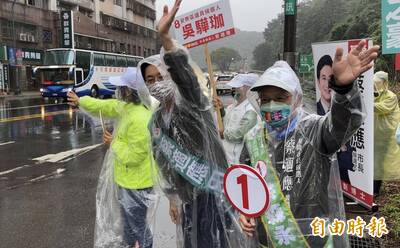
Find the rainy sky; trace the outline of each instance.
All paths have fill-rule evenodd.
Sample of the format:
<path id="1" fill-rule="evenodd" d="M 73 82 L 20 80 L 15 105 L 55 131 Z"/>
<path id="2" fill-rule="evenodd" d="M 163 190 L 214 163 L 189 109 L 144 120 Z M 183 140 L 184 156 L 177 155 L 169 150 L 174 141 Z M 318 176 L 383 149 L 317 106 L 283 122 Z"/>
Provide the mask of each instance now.
<path id="1" fill-rule="evenodd" d="M 230 0 L 232 12 L 233 12 L 234 26 L 242 30 L 249 31 L 258 31 L 263 32 L 268 22 L 277 16 L 282 10 L 283 0 Z M 181 7 L 178 13 L 178 16 L 185 13 L 208 4 L 218 1 L 216 0 L 183 0 Z M 175 0 L 156 0 L 157 14 L 158 18 L 161 15 L 163 7 L 166 3 L 167 5 L 172 6 Z"/>

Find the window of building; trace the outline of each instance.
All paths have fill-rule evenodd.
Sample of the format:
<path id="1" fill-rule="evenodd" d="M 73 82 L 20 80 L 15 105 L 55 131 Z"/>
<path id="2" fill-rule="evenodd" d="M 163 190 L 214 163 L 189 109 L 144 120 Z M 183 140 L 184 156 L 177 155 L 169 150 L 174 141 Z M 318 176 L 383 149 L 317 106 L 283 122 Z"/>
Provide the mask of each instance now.
<path id="1" fill-rule="evenodd" d="M 120 53 L 126 53 L 125 44 L 126 43 L 120 43 L 120 50 L 119 48 Z"/>
<path id="2" fill-rule="evenodd" d="M 12 25 L 11 21 L 5 20 L 1 20 L 1 33 L 3 37 L 8 38 L 12 38 L 13 36 L 13 32 Z"/>
<path id="3" fill-rule="evenodd" d="M 130 54 L 131 54 L 131 46 L 129 43 L 127 46 L 127 53 Z"/>
<path id="4" fill-rule="evenodd" d="M 42 33 L 42 39 L 44 43 L 52 43 L 52 32 L 49 30 L 43 30 Z"/>
<path id="5" fill-rule="evenodd" d="M 26 1 L 27 5 L 30 5 L 35 6 L 35 0 L 28 0 Z"/>
<path id="6" fill-rule="evenodd" d="M 114 4 L 120 6 L 122 6 L 122 0 L 114 0 Z"/>
<path id="7" fill-rule="evenodd" d="M 138 46 L 138 50 L 137 55 L 139 56 L 143 55 L 142 54 L 141 46 Z"/>

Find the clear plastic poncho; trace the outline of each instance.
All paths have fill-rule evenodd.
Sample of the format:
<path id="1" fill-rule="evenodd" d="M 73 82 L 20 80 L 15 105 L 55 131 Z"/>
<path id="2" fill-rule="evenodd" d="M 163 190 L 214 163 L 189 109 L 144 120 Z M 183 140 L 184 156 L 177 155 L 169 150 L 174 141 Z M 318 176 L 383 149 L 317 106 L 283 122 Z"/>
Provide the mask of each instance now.
<path id="1" fill-rule="evenodd" d="M 344 95 L 335 94 L 333 99 L 331 112 L 324 116 L 307 113 L 303 107 L 303 95 L 298 77 L 286 62 L 279 61 L 265 72 L 260 79 L 253 87 L 248 95 L 250 101 L 261 116 L 260 99 L 257 90 L 265 86 L 274 86 L 285 90 L 292 95 L 289 122 L 284 130 L 273 129 L 264 123 L 256 132 L 265 133 L 267 147 L 270 161 L 275 169 L 280 185 L 280 189 L 291 211 L 299 229 L 310 247 L 349 247 L 347 235 L 339 236 L 330 236 L 327 230 L 327 237 L 321 238 L 313 235 L 310 225 L 316 217 L 324 219 L 327 225 L 333 223 L 335 219 L 346 221 L 338 162 L 335 154 L 350 138 L 361 125 L 365 117 L 361 96 L 356 85 L 348 94 Z M 260 223 L 257 228 L 260 243 L 269 247 L 274 247 L 269 235 L 273 235 L 279 245 L 288 244 L 294 240 L 296 233 L 282 223 L 282 205 L 276 205 L 272 203 L 266 214 L 268 223 L 275 226 L 279 232 L 266 233 L 265 225 Z M 250 148 L 247 144 L 242 154 L 242 161 L 248 161 L 250 156 Z M 279 194 L 275 188 L 271 192 L 271 200 Z M 254 137 L 249 132 L 247 139 Z M 253 166 L 258 161 L 250 161 Z"/>
<path id="2" fill-rule="evenodd" d="M 222 191 L 223 175 L 228 165 L 211 111 L 212 110 L 209 99 L 205 95 L 207 81 L 203 78 L 200 70 L 194 70 L 194 63 L 189 61 L 188 51 L 179 48 L 174 51 L 144 59 L 138 66 L 145 79 L 146 66 L 151 65 L 157 67 L 162 77 L 161 81 L 147 86 L 150 94 L 160 102 L 159 107 L 155 110 L 151 124 L 153 152 L 160 172 L 160 185 L 172 204 L 178 207 L 179 213 L 177 221 L 177 247 L 209 248 L 218 247 L 247 247 L 248 240 L 242 232 L 238 223 L 238 215 L 229 204 Z"/>
<path id="3" fill-rule="evenodd" d="M 114 128 L 112 142 L 104 158 L 102 167 L 99 177 L 96 195 L 96 219 L 94 237 L 94 247 L 102 248 L 115 247 L 134 247 L 138 245 L 145 248 L 152 247 L 155 215 L 159 197 L 154 189 L 154 162 L 149 144 L 150 136 L 147 126 L 152 114 L 142 103 L 138 103 L 139 98 L 134 91 L 125 87 L 118 87 L 116 93 L 117 99 L 102 100 L 89 97 L 81 97 L 79 104 L 81 110 L 94 116 L 114 120 Z"/>
<path id="4" fill-rule="evenodd" d="M 396 130 L 400 122 L 400 111 L 397 96 L 388 89 L 387 81 L 383 83 L 375 83 L 375 91 L 379 94 L 374 101 L 374 180 L 400 180 L 400 147 L 396 141 Z"/>

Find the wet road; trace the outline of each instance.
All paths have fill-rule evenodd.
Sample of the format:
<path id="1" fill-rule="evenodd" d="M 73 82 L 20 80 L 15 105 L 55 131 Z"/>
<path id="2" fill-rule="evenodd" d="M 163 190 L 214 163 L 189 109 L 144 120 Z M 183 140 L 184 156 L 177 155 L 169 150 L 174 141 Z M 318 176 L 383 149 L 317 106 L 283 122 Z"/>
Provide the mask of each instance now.
<path id="1" fill-rule="evenodd" d="M 98 178 L 104 155 L 107 149 L 101 142 L 102 129 L 99 120 L 85 115 L 63 103 L 47 102 L 40 99 L 0 100 L 0 247 L 24 248 L 29 247 L 93 247 L 93 243 L 95 216 L 95 197 Z M 157 214 L 154 247 L 170 248 L 175 247 L 175 227 L 169 219 L 168 210 L 168 201 L 162 197 Z M 232 97 L 227 95 L 221 97 L 225 105 L 232 103 Z"/>
<path id="2" fill-rule="evenodd" d="M 93 247 L 93 239 L 95 216 L 95 197 L 98 178 L 106 148 L 101 142 L 102 129 L 99 121 L 76 111 L 64 103 L 46 102 L 42 99 L 0 100 L 0 238 L 1 242 L 0 247 Z M 175 247 L 175 228 L 169 219 L 167 202 L 164 197 L 160 203 L 156 226 L 155 247 Z"/>

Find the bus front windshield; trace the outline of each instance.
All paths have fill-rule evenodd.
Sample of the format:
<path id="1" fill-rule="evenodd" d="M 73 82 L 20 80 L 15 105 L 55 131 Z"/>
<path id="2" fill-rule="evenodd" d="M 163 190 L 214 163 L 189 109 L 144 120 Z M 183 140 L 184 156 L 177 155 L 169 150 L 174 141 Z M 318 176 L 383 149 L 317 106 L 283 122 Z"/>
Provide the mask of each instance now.
<path id="1" fill-rule="evenodd" d="M 68 68 L 60 68 L 58 69 L 44 69 L 40 70 L 39 76 L 41 84 L 46 85 L 51 85 L 56 84 L 65 85 L 74 84 L 73 76 L 69 72 Z"/>
<path id="2" fill-rule="evenodd" d="M 49 51 L 46 51 L 44 55 L 44 65 L 73 65 L 74 63 L 74 52 L 71 50 L 53 50 Z"/>

